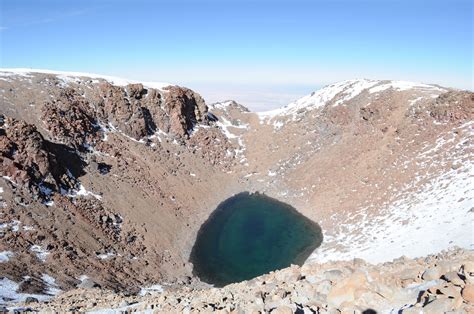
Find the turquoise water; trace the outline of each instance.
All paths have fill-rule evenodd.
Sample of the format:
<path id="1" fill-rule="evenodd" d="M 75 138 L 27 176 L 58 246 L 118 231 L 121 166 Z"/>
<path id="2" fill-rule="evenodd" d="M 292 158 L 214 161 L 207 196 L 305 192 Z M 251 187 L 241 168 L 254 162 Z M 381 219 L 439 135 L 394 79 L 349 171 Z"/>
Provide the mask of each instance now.
<path id="1" fill-rule="evenodd" d="M 291 206 L 261 194 L 250 194 L 246 192 L 234 196 L 221 203 L 206 222 L 202 225 L 191 253 L 190 261 L 194 264 L 194 272 L 202 281 L 213 284 L 218 287 L 231 283 L 250 279 L 270 271 L 287 267 L 291 264 L 302 264 L 306 259 L 322 242 L 322 234 L 319 226 L 299 213 Z"/>

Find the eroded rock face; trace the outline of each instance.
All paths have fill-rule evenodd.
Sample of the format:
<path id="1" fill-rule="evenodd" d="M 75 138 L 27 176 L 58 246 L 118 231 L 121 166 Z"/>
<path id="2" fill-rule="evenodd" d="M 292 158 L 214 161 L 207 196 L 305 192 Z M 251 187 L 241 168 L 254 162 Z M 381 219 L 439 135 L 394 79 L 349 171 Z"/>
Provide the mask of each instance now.
<path id="1" fill-rule="evenodd" d="M 430 107 L 430 115 L 439 121 L 455 121 L 465 119 L 470 119 L 474 114 L 474 93 L 467 92 L 463 91 L 450 91 L 440 95 Z"/>
<path id="2" fill-rule="evenodd" d="M 4 122 L 0 130 L 2 134 L 0 138 L 0 147 L 1 175 L 8 177 L 13 182 L 21 188 L 30 191 L 33 195 L 43 197 L 49 196 L 52 191 L 59 191 L 61 187 L 65 188 L 69 188 L 73 187 L 75 183 L 73 177 L 68 175 L 68 170 L 62 162 L 61 159 L 66 157 L 67 153 L 65 148 L 60 145 L 54 144 L 45 140 L 41 134 L 37 131 L 36 127 L 23 121 L 19 121 L 9 118 L 4 118 Z M 76 166 L 80 167 L 80 163 Z"/>
<path id="3" fill-rule="evenodd" d="M 149 116 L 148 109 L 142 106 L 140 99 L 145 92 L 141 84 L 130 85 L 125 89 L 118 86 L 114 86 L 109 83 L 104 83 L 100 85 L 100 94 L 103 98 L 103 103 L 99 104 L 101 118 L 103 119 L 105 124 L 109 124 L 135 139 L 138 140 L 153 133 L 157 128 Z M 131 93 L 127 96 L 127 90 Z M 160 105 L 159 102 L 154 105 Z"/>
<path id="4" fill-rule="evenodd" d="M 148 281 L 167 280 L 174 283 L 181 274 L 190 278 L 191 270 L 169 237 L 162 233 L 169 226 L 177 226 L 176 221 L 188 219 L 187 209 L 197 193 L 193 191 L 193 185 L 206 186 L 204 174 L 227 169 L 234 158 L 225 151 L 231 147 L 226 138 L 219 129 L 208 125 L 207 108 L 202 97 L 190 90 L 178 87 L 165 90 L 146 88 L 141 84 L 115 86 L 107 82 L 81 79 L 64 81 L 52 75 L 37 75 L 31 80 L 24 81 L 19 76 L 10 81 L 0 80 L 2 100 L 0 107 L 0 139 L 0 176 L 6 177 L 0 181 L 0 252 L 6 252 L 2 275 L 21 285 L 21 290 L 30 293 L 35 292 L 24 286 L 33 284 L 23 280 L 26 275 L 39 284 L 39 293 L 47 291 L 48 285 L 40 278 L 44 272 L 55 277 L 58 288 L 68 290 L 77 286 L 79 277 L 85 273 L 103 288 L 136 292 Z M 176 201 L 180 191 L 171 191 L 171 185 L 191 192 L 187 201 Z M 191 222 L 184 227 L 180 225 L 171 229 L 190 229 Z M 103 188 L 113 191 L 113 198 Z M 140 211 L 148 207 L 146 216 Z M 184 174 L 189 179 L 182 181 Z"/>
<path id="5" fill-rule="evenodd" d="M 189 131 L 192 130 L 195 124 L 200 123 L 207 125 L 208 124 L 207 107 L 201 96 L 189 89 L 176 86 L 171 86 L 166 89 L 168 92 L 166 95 L 165 110 L 170 120 L 170 132 L 180 137 L 184 137 L 189 134 Z"/>
<path id="6" fill-rule="evenodd" d="M 164 93 L 154 89 L 145 89 L 142 84 L 129 84 L 125 88 L 118 86 L 114 86 L 109 83 L 102 83 L 100 86 L 100 95 L 102 98 L 98 104 L 100 117 L 105 124 L 110 124 L 126 134 L 137 140 L 153 134 L 158 129 L 166 133 L 170 133 L 180 138 L 187 137 L 197 123 L 208 125 L 207 112 L 207 107 L 201 96 L 189 89 L 176 86 L 171 86 L 166 88 Z"/>
<path id="7" fill-rule="evenodd" d="M 44 123 L 44 127 L 51 133 L 53 139 L 71 146 L 77 150 L 84 151 L 88 145 L 95 143 L 100 137 L 98 130 L 100 130 L 93 109 L 87 100 L 81 96 L 72 88 L 65 88 L 60 91 L 58 96 L 53 101 L 45 103 L 42 108 L 42 119 Z"/>

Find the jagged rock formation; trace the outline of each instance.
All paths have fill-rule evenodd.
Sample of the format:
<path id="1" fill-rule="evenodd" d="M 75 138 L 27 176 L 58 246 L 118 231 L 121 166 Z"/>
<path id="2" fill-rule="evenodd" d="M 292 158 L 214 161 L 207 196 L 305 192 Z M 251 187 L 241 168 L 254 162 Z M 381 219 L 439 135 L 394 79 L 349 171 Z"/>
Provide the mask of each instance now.
<path id="1" fill-rule="evenodd" d="M 100 139 L 99 129 L 95 114 L 88 101 L 87 101 L 72 88 L 59 89 L 59 95 L 50 101 L 44 103 L 41 109 L 41 118 L 45 127 L 49 132 L 54 140 L 67 145 L 76 150 L 83 152 L 88 145 L 95 143 Z"/>
<path id="2" fill-rule="evenodd" d="M 2 133 L 0 149 L 0 155 L 2 166 L 2 170 L 0 174 L 9 180 L 21 189 L 28 191 L 36 199 L 43 200 L 51 195 L 52 191 L 60 191 L 61 188 L 72 188 L 75 184 L 75 180 L 72 174 L 69 176 L 64 158 L 70 158 L 67 154 L 66 150 L 59 145 L 46 141 L 34 125 L 1 116 L 1 121 Z M 72 172 L 81 164 L 80 159 L 70 159 L 68 165 Z"/>
<path id="3" fill-rule="evenodd" d="M 179 280 L 180 274 L 188 274 L 190 270 L 184 259 L 171 250 L 176 244 L 162 233 L 164 228 L 169 236 L 182 216 L 182 202 L 175 199 L 180 188 L 192 189 L 193 182 L 179 183 L 183 175 L 189 176 L 194 167 L 210 172 L 213 167 L 224 169 L 232 164 L 232 158 L 227 153 L 232 148 L 223 134 L 210 127 L 204 102 L 197 93 L 183 87 L 146 88 L 141 84 L 128 84 L 116 86 L 105 80 L 72 80 L 52 75 L 36 74 L 30 76 L 35 82 L 20 76 L 2 81 L 1 169 L 0 174 L 4 178 L 1 184 L 2 205 L 5 209 L 0 218 L 2 266 L 6 265 L 6 276 L 21 286 L 26 278 L 39 278 L 46 273 L 63 273 L 62 269 L 67 269 L 63 276 L 55 276 L 63 290 L 78 285 L 81 274 L 94 275 L 97 284 L 107 288 L 136 290 L 148 280 L 161 280 L 169 270 L 171 282 Z M 115 195 L 114 189 L 122 190 L 123 199 L 102 190 L 96 193 L 85 188 L 83 182 L 90 188 L 102 186 Z M 144 221 L 150 222 L 149 215 L 163 206 L 148 227 Z M 153 230 L 153 234 L 162 238 L 157 240 L 152 236 L 145 238 L 148 228 Z M 108 267 L 118 272 L 104 272 Z M 176 185 L 176 192 L 167 186 Z M 29 94 L 31 89 L 35 89 L 34 95 Z M 130 145 L 136 145 L 136 151 Z"/>
<path id="4" fill-rule="evenodd" d="M 202 286 L 194 276 L 188 259 L 198 228 L 221 201 L 240 191 L 259 191 L 286 202 L 322 226 L 325 240 L 309 262 L 363 258 L 375 264 L 405 255 L 413 257 L 435 253 L 456 245 L 472 249 L 472 187 L 468 184 L 472 171 L 472 147 L 474 107 L 474 93 L 431 85 L 392 81 L 353 80 L 330 85 L 278 110 L 256 114 L 232 101 L 209 105 L 196 93 L 183 87 L 122 81 L 92 76 L 0 71 L 1 122 L 0 135 L 1 176 L 0 185 L 0 265 L 4 270 L 0 278 L 0 287 L 31 294 L 65 291 L 83 285 L 134 293 L 144 286 L 159 282 L 169 282 L 169 289 Z M 23 299 L 27 294 L 1 298 L 2 303 Z"/>

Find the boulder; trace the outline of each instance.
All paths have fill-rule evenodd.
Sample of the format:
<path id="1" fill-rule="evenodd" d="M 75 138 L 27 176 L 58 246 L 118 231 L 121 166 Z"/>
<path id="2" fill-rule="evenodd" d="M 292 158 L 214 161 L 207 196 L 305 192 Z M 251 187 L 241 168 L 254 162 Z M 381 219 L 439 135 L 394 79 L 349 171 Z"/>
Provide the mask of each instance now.
<path id="1" fill-rule="evenodd" d="M 315 285 L 315 288 L 317 292 L 322 294 L 327 295 L 331 289 L 332 287 L 332 282 L 329 280 L 323 280 Z"/>
<path id="2" fill-rule="evenodd" d="M 422 309 L 423 309 L 423 313 L 438 314 L 443 314 L 450 311 L 454 310 L 454 303 L 453 299 L 443 298 L 438 298 L 424 306 Z"/>
<path id="3" fill-rule="evenodd" d="M 76 286 L 79 288 L 89 289 L 96 288 L 100 288 L 100 285 L 95 282 L 92 280 L 88 278 L 85 278 L 81 283 Z"/>
<path id="4" fill-rule="evenodd" d="M 464 272 L 465 275 L 474 276 L 474 262 L 472 261 L 466 261 L 465 263 L 464 261 L 462 268 Z"/>
<path id="5" fill-rule="evenodd" d="M 464 281 L 461 279 L 456 271 L 451 271 L 442 276 L 442 279 L 453 284 L 457 286 L 464 286 Z"/>
<path id="6" fill-rule="evenodd" d="M 29 296 L 27 298 L 26 296 L 25 303 L 28 304 L 33 303 L 37 303 L 39 302 L 37 298 Z"/>
<path id="7" fill-rule="evenodd" d="M 270 313 L 281 314 L 292 314 L 293 312 L 292 308 L 288 307 L 290 306 L 286 306 L 282 305 L 284 306 L 279 306 Z"/>
<path id="8" fill-rule="evenodd" d="M 298 281 L 300 278 L 301 280 L 301 275 L 299 271 L 299 269 L 294 268 L 290 268 L 283 271 L 279 271 L 275 274 L 275 278 L 277 281 L 290 283 Z"/>
<path id="9" fill-rule="evenodd" d="M 331 288 L 327 297 L 327 301 L 329 305 L 336 308 L 345 302 L 353 302 L 355 299 L 357 290 L 365 288 L 367 283 L 367 277 L 363 272 L 357 271 L 348 278 L 341 281 L 337 284 Z"/>
<path id="10" fill-rule="evenodd" d="M 441 273 L 439 268 L 438 267 L 434 267 L 426 270 L 425 271 L 422 275 L 422 279 L 427 281 L 439 279 L 441 277 Z"/>
<path id="11" fill-rule="evenodd" d="M 442 294 L 452 298 L 459 297 L 460 295 L 460 291 L 458 290 L 459 288 L 456 289 L 455 287 L 451 285 L 446 285 L 448 286 L 441 287 L 438 289 Z"/>
<path id="12" fill-rule="evenodd" d="M 334 270 L 330 270 L 323 273 L 323 275 L 325 278 L 334 282 L 337 281 L 343 277 L 343 273 L 341 270 L 335 269 Z"/>
<path id="13" fill-rule="evenodd" d="M 138 84 L 129 84 L 126 86 L 126 90 L 129 97 L 137 99 L 141 99 L 143 95 L 145 95 L 147 92 L 141 83 L 136 83 Z"/>
<path id="14" fill-rule="evenodd" d="M 470 284 L 469 284 L 465 286 L 462 291 L 462 296 L 465 301 L 470 303 L 474 303 L 474 285 Z"/>
<path id="15" fill-rule="evenodd" d="M 418 267 L 411 267 L 413 268 L 408 268 L 399 273 L 399 279 L 404 280 L 413 280 L 417 279 L 420 273 L 420 268 Z"/>

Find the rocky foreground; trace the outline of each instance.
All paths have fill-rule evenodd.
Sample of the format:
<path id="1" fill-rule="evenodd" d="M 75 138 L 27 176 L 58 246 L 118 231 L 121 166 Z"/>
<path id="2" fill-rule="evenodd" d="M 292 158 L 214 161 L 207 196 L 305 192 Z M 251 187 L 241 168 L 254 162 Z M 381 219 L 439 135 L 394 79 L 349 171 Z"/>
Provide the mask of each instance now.
<path id="1" fill-rule="evenodd" d="M 402 257 L 393 261 L 377 265 L 369 264 L 359 259 L 343 262 L 319 263 L 309 263 L 300 267 L 295 265 L 251 280 L 226 286 L 220 289 L 214 288 L 194 289 L 190 288 L 166 289 L 162 292 L 143 296 L 126 296 L 122 294 L 116 294 L 97 289 L 79 289 L 70 291 L 58 296 L 51 302 L 25 304 L 23 308 L 41 312 L 88 311 L 98 311 L 170 313 L 178 312 L 189 313 L 215 312 L 226 313 L 372 313 L 443 313 L 447 312 L 464 313 L 474 312 L 474 252 L 460 249 L 455 249 L 438 254 L 416 259 Z"/>

